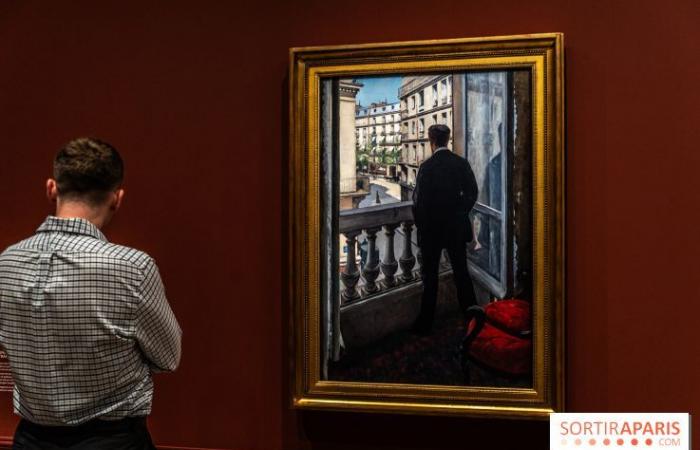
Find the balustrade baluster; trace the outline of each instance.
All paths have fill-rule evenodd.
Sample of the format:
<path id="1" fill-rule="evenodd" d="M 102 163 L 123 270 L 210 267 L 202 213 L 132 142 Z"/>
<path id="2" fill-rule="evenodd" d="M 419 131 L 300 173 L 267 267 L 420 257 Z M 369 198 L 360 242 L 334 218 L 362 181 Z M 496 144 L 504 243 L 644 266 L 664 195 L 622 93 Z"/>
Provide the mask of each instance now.
<path id="1" fill-rule="evenodd" d="M 365 230 L 369 243 L 367 260 L 362 271 L 362 276 L 365 282 L 363 289 L 366 294 L 371 294 L 377 292 L 379 288 L 376 281 L 380 271 L 378 256 L 378 252 L 376 248 L 376 234 L 382 227 L 375 227 L 373 228 L 369 228 Z"/>
<path id="2" fill-rule="evenodd" d="M 404 246 L 402 255 L 399 260 L 399 262 L 402 272 L 399 277 L 401 281 L 406 282 L 410 281 L 414 279 L 413 268 L 415 264 L 416 260 L 415 256 L 413 254 L 412 243 L 411 239 L 412 235 L 413 223 L 409 221 L 406 221 L 402 223 L 401 227 L 404 234 Z"/>
<path id="3" fill-rule="evenodd" d="M 345 288 L 342 292 L 342 299 L 344 303 L 357 299 L 360 295 L 356 287 L 360 277 L 360 272 L 357 266 L 356 257 L 356 249 L 357 237 L 360 233 L 360 231 L 344 232 L 346 238 L 347 250 L 347 259 L 345 267 L 340 276 L 342 282 Z"/>
<path id="4" fill-rule="evenodd" d="M 388 224 L 384 226 L 386 238 L 384 256 L 382 259 L 381 265 L 381 270 L 384 275 L 384 286 L 389 287 L 395 286 L 396 282 L 395 275 L 398 269 L 398 263 L 395 257 L 395 250 L 394 246 L 395 230 L 398 226 L 398 224 Z"/>

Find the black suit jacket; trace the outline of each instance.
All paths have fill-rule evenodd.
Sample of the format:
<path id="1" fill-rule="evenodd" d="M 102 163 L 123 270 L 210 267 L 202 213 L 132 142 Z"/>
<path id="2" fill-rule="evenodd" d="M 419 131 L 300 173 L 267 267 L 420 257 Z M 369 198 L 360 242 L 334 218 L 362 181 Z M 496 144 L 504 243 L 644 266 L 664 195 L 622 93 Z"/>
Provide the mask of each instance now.
<path id="1" fill-rule="evenodd" d="M 421 164 L 417 177 L 416 184 L 413 194 L 413 212 L 414 220 L 418 229 L 419 243 L 428 239 L 432 240 L 445 238 L 444 233 L 465 233 L 463 237 L 468 241 L 472 241 L 473 235 L 468 215 L 477 200 L 478 188 L 473 171 L 467 160 L 449 150 L 439 150 Z"/>

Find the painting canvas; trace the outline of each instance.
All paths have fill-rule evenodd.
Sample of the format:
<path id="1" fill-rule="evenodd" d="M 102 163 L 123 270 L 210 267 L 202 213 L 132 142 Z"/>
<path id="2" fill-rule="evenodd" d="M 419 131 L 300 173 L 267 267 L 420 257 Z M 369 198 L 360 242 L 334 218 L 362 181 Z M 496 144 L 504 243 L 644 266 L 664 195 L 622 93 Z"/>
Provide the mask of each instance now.
<path id="1" fill-rule="evenodd" d="M 326 84 L 332 104 L 327 119 L 333 121 L 330 111 L 336 109 L 338 162 L 337 217 L 339 237 L 337 259 L 338 290 L 326 299 L 328 335 L 323 374 L 330 380 L 450 385 L 531 386 L 531 265 L 530 234 L 531 96 L 529 71 L 482 71 L 427 74 L 400 74 L 340 79 Z M 502 333 L 485 340 L 491 324 L 477 341 L 465 344 L 469 324 L 464 310 L 472 305 L 512 312 L 506 321 L 520 320 L 522 327 L 509 333 L 506 324 L 495 324 Z M 428 135 L 431 127 L 450 130 L 448 140 L 440 152 L 450 152 L 458 158 L 443 158 Z M 484 360 L 482 347 L 496 345 L 505 338 L 512 349 L 499 348 L 501 361 Z M 416 199 L 431 216 L 455 216 L 434 225 L 419 223 Z M 474 200 L 461 207 L 450 200 L 461 192 Z M 453 176 L 453 165 L 460 167 L 460 158 L 469 168 Z M 471 172 L 476 189 L 461 182 Z M 446 181 L 433 193 L 427 192 L 439 180 Z M 426 264 L 426 254 L 435 262 Z"/>

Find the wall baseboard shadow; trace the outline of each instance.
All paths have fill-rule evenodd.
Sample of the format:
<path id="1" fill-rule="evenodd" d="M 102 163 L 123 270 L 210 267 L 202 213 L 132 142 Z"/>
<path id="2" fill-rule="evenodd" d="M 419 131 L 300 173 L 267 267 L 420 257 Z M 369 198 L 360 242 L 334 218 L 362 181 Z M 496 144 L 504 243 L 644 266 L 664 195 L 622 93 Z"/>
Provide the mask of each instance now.
<path id="1" fill-rule="evenodd" d="M 219 449 L 196 447 L 187 447 L 164 445 L 156 445 L 158 450 L 226 450 L 224 449 Z M 0 450 L 11 450 L 13 441 L 12 437 L 0 437 Z"/>

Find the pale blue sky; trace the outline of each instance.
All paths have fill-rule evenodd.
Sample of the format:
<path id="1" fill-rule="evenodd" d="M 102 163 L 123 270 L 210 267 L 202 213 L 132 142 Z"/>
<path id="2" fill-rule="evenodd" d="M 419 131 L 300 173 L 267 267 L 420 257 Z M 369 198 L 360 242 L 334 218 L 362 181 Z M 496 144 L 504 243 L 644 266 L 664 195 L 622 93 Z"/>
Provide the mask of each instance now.
<path id="1" fill-rule="evenodd" d="M 357 100 L 363 106 L 367 106 L 374 102 L 380 102 L 386 99 L 390 103 L 398 102 L 398 92 L 401 82 L 401 76 L 383 76 L 379 77 L 364 77 L 356 78 L 356 81 L 364 85 L 360 90 L 357 96 Z"/>

